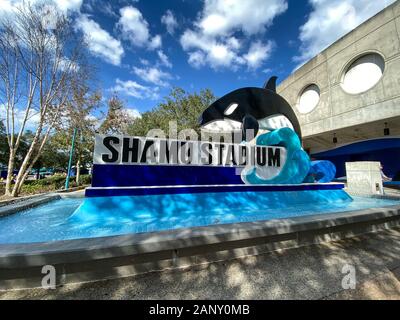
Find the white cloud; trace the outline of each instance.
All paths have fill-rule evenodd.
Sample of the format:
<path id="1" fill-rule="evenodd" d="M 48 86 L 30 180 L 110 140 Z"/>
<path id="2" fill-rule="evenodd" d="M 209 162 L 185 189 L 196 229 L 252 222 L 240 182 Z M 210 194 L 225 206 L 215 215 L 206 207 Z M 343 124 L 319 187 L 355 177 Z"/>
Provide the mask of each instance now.
<path id="1" fill-rule="evenodd" d="M 99 121 L 98 120 L 98 119 L 95 115 L 91 114 L 87 114 L 89 115 L 86 115 L 85 120 L 95 122 Z"/>
<path id="2" fill-rule="evenodd" d="M 117 78 L 115 86 L 110 89 L 112 91 L 118 92 L 123 94 L 127 96 L 129 96 L 140 99 L 144 99 L 148 98 L 153 100 L 157 100 L 159 97 L 159 88 L 157 87 L 152 88 L 145 86 L 142 85 L 136 82 L 131 80 L 125 81 L 123 81 Z"/>
<path id="3" fill-rule="evenodd" d="M 181 37 L 180 41 L 184 50 L 188 52 L 189 57 L 188 62 L 193 66 L 198 68 L 205 65 L 209 65 L 213 68 L 228 67 L 234 70 L 242 66 L 246 66 L 252 69 L 258 68 L 269 56 L 273 47 L 271 40 L 264 44 L 259 40 L 249 39 L 256 37 L 264 32 L 268 26 L 272 24 L 274 18 L 278 15 L 287 10 L 287 0 L 281 0 L 205 0 L 203 9 L 192 29 L 187 29 Z M 246 49 L 246 44 L 249 45 Z"/>
<path id="4" fill-rule="evenodd" d="M 149 65 L 150 61 L 149 63 L 149 60 L 141 58 L 139 60 L 141 64 L 146 65 L 146 66 Z"/>
<path id="5" fill-rule="evenodd" d="M 174 34 L 175 30 L 178 26 L 177 20 L 176 19 L 172 11 L 171 10 L 167 10 L 165 14 L 161 17 L 161 21 L 166 27 L 168 33 L 172 35 Z"/>
<path id="6" fill-rule="evenodd" d="M 232 38 L 228 38 L 217 40 L 213 38 L 196 32 L 191 30 L 186 30 L 181 38 L 181 44 L 184 50 L 189 52 L 189 58 L 188 62 L 193 66 L 198 68 L 207 64 L 214 68 L 235 66 L 232 64 L 243 64 L 245 61 L 239 56 L 238 47 L 238 40 L 232 40 Z"/>
<path id="7" fill-rule="evenodd" d="M 14 1 L 10 0 L 1 0 L 0 5 L 0 13 L 1 15 L 9 13 L 13 11 L 16 4 L 14 4 Z"/>
<path id="8" fill-rule="evenodd" d="M 63 72 L 77 72 L 80 70 L 80 66 L 75 62 L 66 57 L 63 58 L 58 61 L 58 68 Z"/>
<path id="9" fill-rule="evenodd" d="M 82 5 L 83 0 L 31 0 L 28 2 L 32 5 L 44 3 L 51 4 L 55 5 L 60 11 L 66 14 L 70 11 L 74 11 L 79 12 Z M 13 13 L 14 10 L 22 5 L 28 1 L 24 0 L 0 0 L 0 17 L 8 14 Z"/>
<path id="10" fill-rule="evenodd" d="M 272 72 L 273 70 L 271 68 L 267 68 L 261 71 L 264 72 L 262 73 L 268 74 Z"/>
<path id="11" fill-rule="evenodd" d="M 196 51 L 189 53 L 189 57 L 188 61 L 193 67 L 198 68 L 205 65 L 206 63 L 206 58 L 205 54 L 202 53 L 202 51 Z"/>
<path id="12" fill-rule="evenodd" d="M 40 113 L 36 110 L 30 109 L 27 120 L 25 126 L 25 130 L 30 130 L 32 131 L 36 129 L 40 121 Z M 26 114 L 26 110 L 24 108 L 20 107 L 16 107 L 14 112 L 15 128 L 15 132 L 17 133 L 20 129 L 21 127 Z M 6 107 L 5 105 L 0 103 L 0 121 L 4 121 L 4 125 L 5 124 L 6 118 Z"/>
<path id="13" fill-rule="evenodd" d="M 202 18 L 196 23 L 202 30 L 204 34 L 221 36 L 229 34 L 233 31 L 237 30 L 241 30 L 248 35 L 250 35 L 264 31 L 266 27 L 270 25 L 275 17 L 287 10 L 288 6 L 286 0 L 205 0 L 205 5 L 203 11 Z"/>
<path id="14" fill-rule="evenodd" d="M 35 131 L 40 121 L 40 115 L 38 111 L 34 110 L 30 110 L 28 117 L 28 119 L 25 126 L 25 130 L 28 130 Z M 19 109 L 18 108 L 15 115 L 16 117 L 16 128 L 18 131 L 21 127 L 23 122 L 23 118 L 25 117 L 25 110 Z"/>
<path id="15" fill-rule="evenodd" d="M 69 10 L 74 11 L 79 11 L 80 7 L 81 8 L 83 0 L 53 0 L 60 9 L 65 12 Z"/>
<path id="16" fill-rule="evenodd" d="M 210 46 L 210 49 L 208 55 L 209 59 L 214 66 L 227 66 L 227 67 L 231 65 L 233 61 L 237 59 L 236 53 L 228 46 L 224 44 L 220 43 L 215 43 Z"/>
<path id="17" fill-rule="evenodd" d="M 293 60 L 302 64 L 316 55 L 331 44 L 350 31 L 380 11 L 388 5 L 394 2 L 394 0 L 381 0 L 377 1 L 365 0 L 308 0 L 313 8 L 305 24 L 300 27 L 300 33 L 299 38 L 301 42 L 300 54 Z"/>
<path id="18" fill-rule="evenodd" d="M 162 65 L 163 65 L 168 68 L 172 68 L 172 63 L 170 62 L 168 56 L 164 54 L 162 50 L 158 50 L 157 53 Z"/>
<path id="19" fill-rule="evenodd" d="M 112 2 L 103 2 L 101 6 L 97 7 L 99 8 L 97 9 L 106 15 L 112 18 L 114 18 L 118 19 L 119 18 L 119 14 L 118 16 L 117 12 L 113 6 Z"/>
<path id="20" fill-rule="evenodd" d="M 272 50 L 274 45 L 272 41 L 268 41 L 268 43 L 264 45 L 261 41 L 257 41 L 253 43 L 252 43 L 248 52 L 248 53 L 243 56 L 243 57 L 246 61 L 249 68 L 255 69 L 259 67 L 269 56 Z"/>
<path id="21" fill-rule="evenodd" d="M 149 49 L 153 50 L 161 47 L 162 46 L 162 42 L 161 37 L 160 35 L 157 35 L 155 36 L 150 40 L 149 45 L 148 44 Z"/>
<path id="22" fill-rule="evenodd" d="M 124 108 L 126 109 L 121 110 L 125 113 L 131 118 L 135 119 L 136 118 L 141 118 L 141 114 L 140 113 L 137 109 L 131 108 Z"/>
<path id="23" fill-rule="evenodd" d="M 168 84 L 167 80 L 171 79 L 171 75 L 155 67 L 143 68 L 134 67 L 133 70 L 135 74 L 143 80 L 147 82 L 155 84 L 161 86 L 168 86 Z"/>
<path id="24" fill-rule="evenodd" d="M 161 36 L 157 35 L 153 37 L 150 35 L 148 22 L 144 18 L 141 12 L 136 8 L 132 6 L 127 6 L 120 9 L 120 14 L 121 16 L 118 23 L 118 26 L 121 31 L 123 39 L 128 40 L 133 46 L 140 47 L 146 47 L 149 49 L 156 49 L 162 46 Z"/>
<path id="25" fill-rule="evenodd" d="M 110 63 L 114 65 L 120 65 L 122 57 L 124 54 L 124 50 L 120 41 L 112 37 L 106 30 L 102 29 L 100 25 L 94 21 L 90 19 L 85 15 L 81 15 L 76 21 L 76 28 L 82 31 L 84 35 L 85 39 L 88 43 L 89 50 L 95 55 Z"/>

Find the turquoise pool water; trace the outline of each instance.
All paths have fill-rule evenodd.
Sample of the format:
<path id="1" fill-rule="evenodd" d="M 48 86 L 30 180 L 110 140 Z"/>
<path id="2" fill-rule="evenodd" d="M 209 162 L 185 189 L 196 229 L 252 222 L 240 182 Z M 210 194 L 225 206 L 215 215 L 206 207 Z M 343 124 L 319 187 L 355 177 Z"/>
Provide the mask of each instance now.
<path id="1" fill-rule="evenodd" d="M 354 201 L 342 190 L 327 190 L 323 191 L 254 192 L 208 193 L 163 195 L 107 197 L 80 199 L 62 199 L 6 217 L 0 218 L 0 244 L 10 243 L 43 242 L 68 239 L 87 238 L 155 231 L 198 226 L 277 219 L 309 215 L 349 211 L 375 207 L 382 207 L 399 204 L 399 201 L 354 197 Z"/>

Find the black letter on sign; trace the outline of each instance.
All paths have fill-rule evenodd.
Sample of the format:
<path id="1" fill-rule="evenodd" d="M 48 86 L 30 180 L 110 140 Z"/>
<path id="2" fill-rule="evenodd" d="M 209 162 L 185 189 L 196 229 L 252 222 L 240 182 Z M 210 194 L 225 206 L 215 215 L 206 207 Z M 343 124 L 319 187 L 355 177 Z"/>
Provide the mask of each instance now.
<path id="1" fill-rule="evenodd" d="M 123 149 L 122 162 L 128 162 L 137 163 L 138 161 L 138 149 L 139 139 L 134 138 L 133 140 L 132 138 L 132 146 L 130 146 L 130 138 L 124 138 L 123 141 Z M 129 158 L 130 154 L 131 156 L 130 160 Z"/>
<path id="2" fill-rule="evenodd" d="M 256 150 L 256 155 L 257 165 L 260 166 L 265 166 L 266 164 L 266 148 L 264 147 L 257 147 Z"/>
<path id="3" fill-rule="evenodd" d="M 147 163 L 147 153 L 149 149 L 154 143 L 156 141 L 150 140 L 146 140 L 145 143 L 144 147 L 142 151 L 141 160 L 140 158 L 140 163 Z"/>
<path id="4" fill-rule="evenodd" d="M 103 145 L 111 152 L 111 156 L 108 154 L 102 154 L 102 160 L 107 163 L 109 163 L 116 162 L 118 159 L 118 155 L 119 157 L 118 151 L 111 145 L 114 144 L 119 144 L 120 141 L 118 137 L 114 137 L 110 136 L 112 137 L 105 137 L 103 140 Z"/>
<path id="5" fill-rule="evenodd" d="M 268 166 L 272 166 L 279 167 L 281 166 L 281 161 L 280 163 L 281 158 L 280 153 L 280 149 L 278 148 L 275 149 L 275 153 L 273 152 L 274 150 L 273 148 L 268 148 Z"/>

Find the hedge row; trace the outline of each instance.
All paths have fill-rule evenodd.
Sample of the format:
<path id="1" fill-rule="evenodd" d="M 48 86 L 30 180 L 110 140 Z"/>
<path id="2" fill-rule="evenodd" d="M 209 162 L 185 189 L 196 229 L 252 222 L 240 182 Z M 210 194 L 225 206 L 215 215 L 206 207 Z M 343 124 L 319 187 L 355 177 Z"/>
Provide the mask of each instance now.
<path id="1" fill-rule="evenodd" d="M 63 189 L 65 185 L 65 181 L 66 177 L 59 175 L 55 175 L 43 179 L 37 180 L 27 180 L 24 184 L 21 189 L 21 195 L 33 194 L 49 192 L 58 190 Z M 91 175 L 82 175 L 80 178 L 80 185 L 87 185 L 91 184 Z M 74 178 L 70 178 L 70 188 L 76 187 L 77 185 Z M 0 186 L 0 195 L 4 194 L 4 184 Z"/>

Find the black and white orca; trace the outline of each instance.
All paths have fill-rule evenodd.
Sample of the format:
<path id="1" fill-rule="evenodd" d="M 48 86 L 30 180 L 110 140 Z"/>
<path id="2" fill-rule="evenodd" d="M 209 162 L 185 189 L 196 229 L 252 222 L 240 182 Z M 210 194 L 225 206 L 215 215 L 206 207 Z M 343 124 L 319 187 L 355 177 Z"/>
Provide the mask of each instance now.
<path id="1" fill-rule="evenodd" d="M 254 130 L 255 137 L 260 129 L 271 131 L 278 128 L 287 126 L 292 128 L 297 134 L 301 141 L 302 137 L 299 122 L 293 110 L 287 101 L 283 97 L 276 93 L 276 83 L 277 77 L 273 76 L 265 84 L 263 88 L 249 87 L 238 89 L 227 94 L 210 105 L 202 114 L 199 120 L 201 127 L 212 131 L 231 131 L 242 130 L 242 141 L 246 141 L 246 130 L 250 129 Z M 280 119 L 274 122 L 274 119 Z"/>

